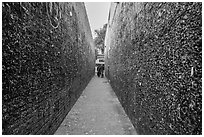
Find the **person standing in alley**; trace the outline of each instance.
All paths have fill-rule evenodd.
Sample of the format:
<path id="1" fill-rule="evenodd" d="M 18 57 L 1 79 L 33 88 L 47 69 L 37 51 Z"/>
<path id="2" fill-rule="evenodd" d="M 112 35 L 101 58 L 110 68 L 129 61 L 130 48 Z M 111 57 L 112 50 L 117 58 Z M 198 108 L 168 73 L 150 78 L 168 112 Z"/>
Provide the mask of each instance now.
<path id="1" fill-rule="evenodd" d="M 104 76 L 104 64 L 103 64 L 100 69 L 101 77 L 102 79 Z"/>
<path id="2" fill-rule="evenodd" d="M 100 77 L 101 73 L 100 75 L 100 70 L 101 66 L 99 65 L 98 64 L 97 71 L 97 76 Z"/>

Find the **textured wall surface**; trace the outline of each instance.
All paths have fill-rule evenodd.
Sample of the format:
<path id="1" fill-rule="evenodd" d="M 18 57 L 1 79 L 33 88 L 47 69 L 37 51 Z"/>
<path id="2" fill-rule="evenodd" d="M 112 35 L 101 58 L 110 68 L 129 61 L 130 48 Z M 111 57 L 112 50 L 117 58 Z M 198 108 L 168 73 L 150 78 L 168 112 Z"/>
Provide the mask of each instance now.
<path id="1" fill-rule="evenodd" d="M 3 87 L 2 96 L 2 134 L 53 134 L 78 98 L 83 90 L 86 86 L 91 78 L 94 74 L 95 58 L 94 47 L 89 24 L 87 17 L 85 8 L 83 3 L 2 3 L 2 83 Z"/>
<path id="2" fill-rule="evenodd" d="M 106 45 L 105 61 L 106 65 L 106 75 L 110 80 L 112 86 L 125 110 L 139 134 L 202 134 L 202 86 L 201 82 L 202 74 L 202 3 L 112 3 L 105 45 Z"/>

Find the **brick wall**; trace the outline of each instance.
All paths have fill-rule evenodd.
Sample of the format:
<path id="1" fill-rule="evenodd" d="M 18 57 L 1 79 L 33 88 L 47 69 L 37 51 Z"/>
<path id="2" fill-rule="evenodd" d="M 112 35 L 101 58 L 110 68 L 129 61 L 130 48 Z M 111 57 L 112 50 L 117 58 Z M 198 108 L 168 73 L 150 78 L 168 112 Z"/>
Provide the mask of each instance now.
<path id="1" fill-rule="evenodd" d="M 202 134 L 202 86 L 201 82 L 202 74 L 202 3 L 112 3 L 109 16 L 109 20 L 105 43 L 106 48 L 105 52 L 106 75 L 110 80 L 112 86 L 121 103 L 132 122 L 135 128 L 139 134 Z"/>
<path id="2" fill-rule="evenodd" d="M 89 23 L 87 17 L 85 8 L 83 3 L 2 3 L 2 90 L 2 134 L 53 134 L 78 98 L 83 90 L 86 86 L 91 78 L 94 74 L 95 58 L 94 48 Z"/>

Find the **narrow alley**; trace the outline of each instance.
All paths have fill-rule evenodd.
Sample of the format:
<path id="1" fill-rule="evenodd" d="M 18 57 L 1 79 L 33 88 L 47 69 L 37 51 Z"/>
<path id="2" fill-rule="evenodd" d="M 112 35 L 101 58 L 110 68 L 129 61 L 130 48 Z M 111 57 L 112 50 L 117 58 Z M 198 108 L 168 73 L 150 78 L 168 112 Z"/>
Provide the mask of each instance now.
<path id="1" fill-rule="evenodd" d="M 87 135 L 85 134 L 92 135 L 133 135 L 137 134 L 133 126 L 125 112 L 122 107 L 106 78 L 99 78 L 96 76 L 94 76 L 79 98 L 58 129 L 55 133 L 55 135 L 67 135 L 65 134 L 74 135 Z"/>
<path id="2" fill-rule="evenodd" d="M 202 10 L 202 2 L 77 2 L 2 2 L 2 90 L 2 135 L 9 135 L 202 135 Z"/>

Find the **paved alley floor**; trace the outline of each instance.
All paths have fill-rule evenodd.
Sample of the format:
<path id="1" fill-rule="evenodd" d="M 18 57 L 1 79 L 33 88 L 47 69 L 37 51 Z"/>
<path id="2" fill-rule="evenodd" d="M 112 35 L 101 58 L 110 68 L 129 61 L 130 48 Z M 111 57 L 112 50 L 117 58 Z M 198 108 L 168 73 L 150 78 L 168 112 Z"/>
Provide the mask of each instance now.
<path id="1" fill-rule="evenodd" d="M 58 129 L 55 133 L 55 135 L 64 135 L 68 134 L 73 135 L 133 135 L 137 134 L 133 126 L 117 98 L 106 78 L 99 78 L 96 76 L 94 76 L 79 98 Z"/>

